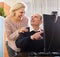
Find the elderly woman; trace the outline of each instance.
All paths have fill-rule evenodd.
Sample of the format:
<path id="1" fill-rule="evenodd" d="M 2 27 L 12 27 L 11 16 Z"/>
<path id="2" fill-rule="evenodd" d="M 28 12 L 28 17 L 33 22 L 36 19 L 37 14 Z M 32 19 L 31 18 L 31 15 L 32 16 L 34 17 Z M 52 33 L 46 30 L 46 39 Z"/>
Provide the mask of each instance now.
<path id="1" fill-rule="evenodd" d="M 6 44 L 8 51 L 9 57 L 15 56 L 19 51 L 20 53 L 20 49 L 16 47 L 15 42 L 19 35 L 19 33 L 25 31 L 26 32 L 27 31 L 26 27 L 28 26 L 28 18 L 24 15 L 25 13 L 25 5 L 22 3 L 17 3 L 13 5 L 10 10 L 10 15 L 6 17 L 5 22 L 5 27 L 7 38 Z"/>

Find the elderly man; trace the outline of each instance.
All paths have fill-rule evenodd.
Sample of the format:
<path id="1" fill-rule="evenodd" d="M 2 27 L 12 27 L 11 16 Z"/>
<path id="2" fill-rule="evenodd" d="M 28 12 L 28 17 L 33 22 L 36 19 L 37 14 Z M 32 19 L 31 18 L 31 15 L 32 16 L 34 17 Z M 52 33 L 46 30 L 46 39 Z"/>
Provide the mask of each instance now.
<path id="1" fill-rule="evenodd" d="M 40 52 L 44 50 L 44 45 L 43 32 L 40 28 L 40 26 L 42 23 L 42 19 L 41 15 L 37 14 L 34 14 L 31 18 L 31 24 L 32 28 L 30 32 L 28 32 L 18 33 L 20 34 L 17 40 L 16 41 L 16 46 L 19 48 L 21 48 L 21 52 Z"/>

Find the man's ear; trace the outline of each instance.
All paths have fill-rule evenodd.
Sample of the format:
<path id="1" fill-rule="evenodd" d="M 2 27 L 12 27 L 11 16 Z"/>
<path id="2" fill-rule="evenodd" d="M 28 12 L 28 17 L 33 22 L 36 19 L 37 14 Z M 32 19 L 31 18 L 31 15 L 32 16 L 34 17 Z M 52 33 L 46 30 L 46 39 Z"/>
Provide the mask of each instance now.
<path id="1" fill-rule="evenodd" d="M 42 24 L 42 20 L 41 19 L 40 24 Z"/>

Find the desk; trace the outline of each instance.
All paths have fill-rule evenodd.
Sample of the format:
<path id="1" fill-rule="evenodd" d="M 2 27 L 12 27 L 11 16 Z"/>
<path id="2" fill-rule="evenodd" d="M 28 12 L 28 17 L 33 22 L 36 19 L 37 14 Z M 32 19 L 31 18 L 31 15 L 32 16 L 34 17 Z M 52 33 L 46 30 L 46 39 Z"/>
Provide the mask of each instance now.
<path id="1" fill-rule="evenodd" d="M 21 53 L 16 56 L 14 57 L 55 57 L 53 55 L 45 54 L 41 55 L 43 54 L 37 55 L 36 53 L 35 55 L 31 53 Z M 32 54 L 32 55 L 31 56 L 31 54 Z"/>

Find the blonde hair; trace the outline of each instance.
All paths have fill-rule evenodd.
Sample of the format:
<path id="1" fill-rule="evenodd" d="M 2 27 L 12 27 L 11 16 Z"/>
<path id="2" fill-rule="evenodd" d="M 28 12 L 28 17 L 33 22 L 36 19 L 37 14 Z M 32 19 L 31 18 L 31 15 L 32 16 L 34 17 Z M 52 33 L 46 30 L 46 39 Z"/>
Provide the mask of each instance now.
<path id="1" fill-rule="evenodd" d="M 25 8 L 25 5 L 22 3 L 16 3 L 11 7 L 10 12 L 10 13 L 13 17 L 14 15 L 14 11 L 15 11 L 21 8 Z"/>

